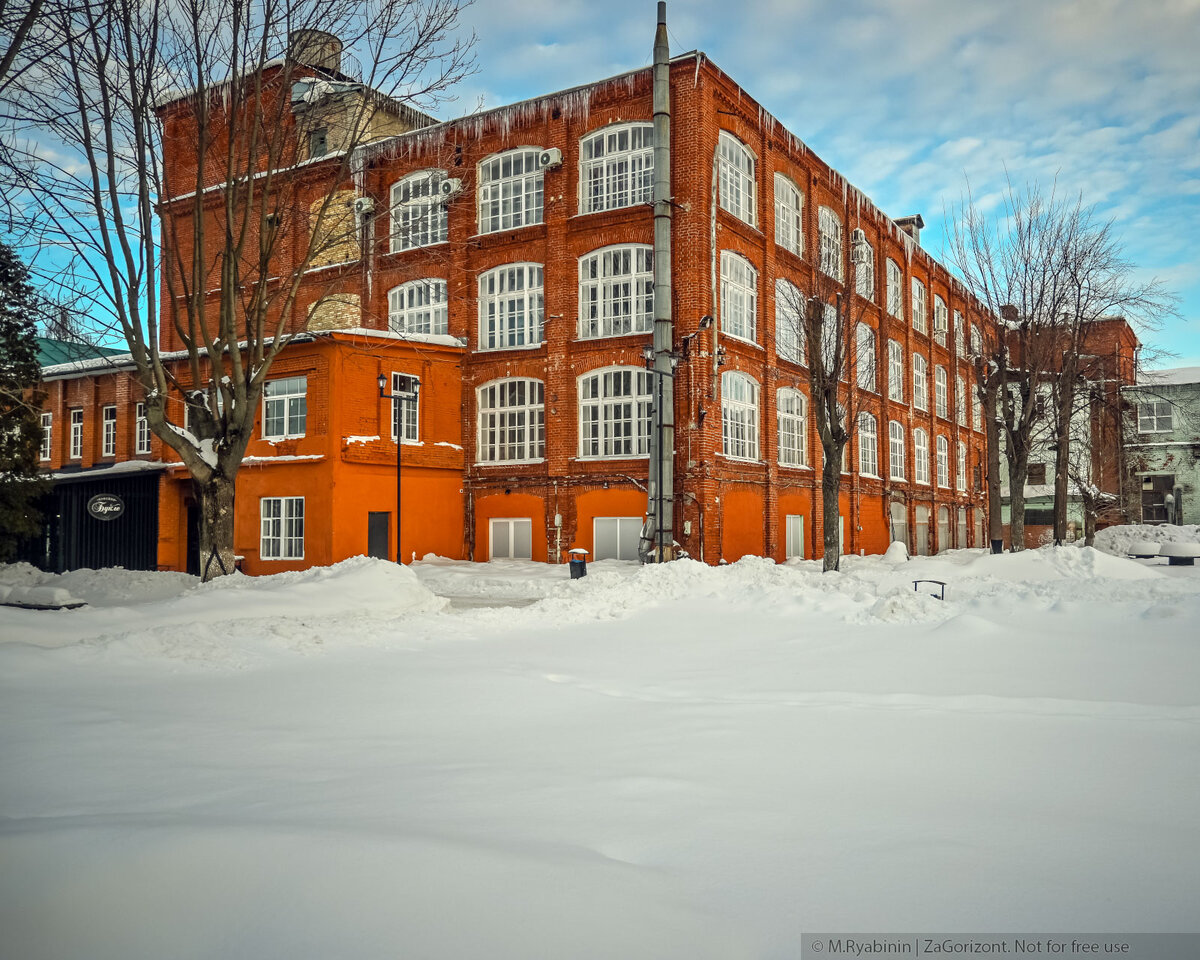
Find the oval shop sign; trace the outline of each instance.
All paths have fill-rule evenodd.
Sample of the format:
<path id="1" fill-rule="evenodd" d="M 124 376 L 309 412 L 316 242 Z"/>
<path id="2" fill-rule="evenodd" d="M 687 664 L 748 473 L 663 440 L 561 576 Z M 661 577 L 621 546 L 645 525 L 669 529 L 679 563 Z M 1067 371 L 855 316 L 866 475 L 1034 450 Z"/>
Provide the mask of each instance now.
<path id="1" fill-rule="evenodd" d="M 123 514 L 125 507 L 123 500 L 119 496 L 112 494 L 102 493 L 94 496 L 88 501 L 87 508 L 89 514 L 96 519 L 103 521 L 110 521 L 119 517 Z"/>

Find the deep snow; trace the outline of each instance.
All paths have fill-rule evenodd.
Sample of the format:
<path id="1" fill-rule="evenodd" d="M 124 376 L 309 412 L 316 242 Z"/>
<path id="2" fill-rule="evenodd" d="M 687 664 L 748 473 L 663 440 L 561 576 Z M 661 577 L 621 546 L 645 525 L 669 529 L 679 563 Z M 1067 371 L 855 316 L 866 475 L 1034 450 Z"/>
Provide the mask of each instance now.
<path id="1" fill-rule="evenodd" d="M 0 582 L 62 586 L 91 605 L 71 612 L 0 611 L 0 958 L 354 957 L 521 958 L 797 957 L 801 931 L 1157 931 L 1194 929 L 1200 880 L 1200 696 L 1200 577 L 1082 547 L 999 556 L 966 550 L 926 559 L 846 558 L 842 574 L 750 558 L 720 569 L 684 561 L 653 568 L 602 562 L 574 583 L 564 568 L 525 563 L 471 564 L 429 558 L 409 569 L 362 559 L 307 573 L 199 584 L 184 575 L 81 571 L 55 579 L 23 567 L 0 568 Z M 919 577 L 947 581 L 945 603 L 912 589 Z"/>

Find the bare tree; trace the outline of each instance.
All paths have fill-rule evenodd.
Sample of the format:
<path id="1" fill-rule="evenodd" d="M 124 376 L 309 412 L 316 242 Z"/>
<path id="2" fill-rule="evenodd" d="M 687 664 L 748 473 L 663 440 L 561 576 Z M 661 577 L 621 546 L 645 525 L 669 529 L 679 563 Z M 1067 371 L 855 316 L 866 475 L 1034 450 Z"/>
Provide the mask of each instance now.
<path id="1" fill-rule="evenodd" d="M 429 104 L 469 71 L 472 39 L 454 39 L 463 0 L 152 0 L 107 0 L 103 3 L 56 8 L 65 42 L 53 67 L 52 107 L 35 129 L 40 139 L 21 201 L 47 227 L 42 237 L 71 253 L 72 270 L 57 277 L 94 319 L 107 321 L 129 344 L 150 427 L 181 458 L 191 475 L 201 513 L 200 544 L 205 578 L 233 571 L 234 482 L 255 423 L 266 378 L 274 359 L 309 322 L 298 296 L 311 268 L 359 259 L 359 235 L 372 225 L 354 215 L 355 159 L 362 144 L 433 122 L 415 107 Z M 173 355 L 161 349 L 166 341 L 180 347 Z"/>

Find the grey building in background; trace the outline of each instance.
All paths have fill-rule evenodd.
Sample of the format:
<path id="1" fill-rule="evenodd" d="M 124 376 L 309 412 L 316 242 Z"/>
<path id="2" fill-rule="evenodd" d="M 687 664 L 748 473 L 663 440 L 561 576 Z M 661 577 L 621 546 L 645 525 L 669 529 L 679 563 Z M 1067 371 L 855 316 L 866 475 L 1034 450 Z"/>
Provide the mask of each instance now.
<path id="1" fill-rule="evenodd" d="M 1184 367 L 1147 372 L 1140 377 L 1137 386 L 1125 388 L 1122 395 L 1127 404 L 1126 459 L 1130 476 L 1128 506 L 1130 522 L 1155 523 L 1200 524 L 1200 367 Z"/>

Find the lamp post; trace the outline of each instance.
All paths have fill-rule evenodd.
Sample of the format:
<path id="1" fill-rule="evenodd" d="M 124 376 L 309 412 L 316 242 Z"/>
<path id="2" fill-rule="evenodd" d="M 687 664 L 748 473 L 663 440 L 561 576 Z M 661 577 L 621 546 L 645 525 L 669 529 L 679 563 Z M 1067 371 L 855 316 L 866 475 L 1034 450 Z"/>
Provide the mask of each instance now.
<path id="1" fill-rule="evenodd" d="M 655 432 L 655 450 L 659 450 L 664 441 L 664 395 L 663 384 L 667 378 L 673 379 L 675 370 L 682 358 L 681 354 L 671 351 L 656 351 L 648 344 L 643 350 L 646 371 L 655 376 Z M 665 497 L 663 478 L 663 456 L 661 452 L 653 458 L 655 467 L 654 504 L 654 550 L 655 562 L 664 562 L 669 545 L 666 538 L 673 535 L 673 531 L 668 531 L 664 525 Z M 662 355 L 669 361 L 669 369 L 658 369 L 657 360 Z M 673 449 L 665 455 L 674 457 Z"/>
<path id="2" fill-rule="evenodd" d="M 377 379 L 380 399 L 390 399 L 393 403 L 393 425 L 395 430 L 397 446 L 396 463 L 396 562 L 402 565 L 401 536 L 401 515 L 402 497 L 401 474 L 404 425 L 400 405 L 401 401 L 417 401 L 420 385 L 418 377 L 404 374 L 394 374 L 393 392 L 387 392 L 388 376 L 382 372 Z"/>

